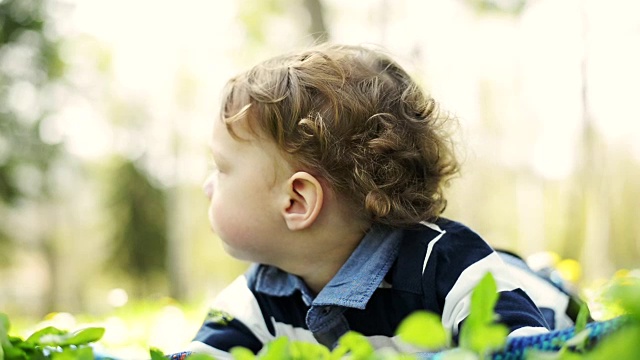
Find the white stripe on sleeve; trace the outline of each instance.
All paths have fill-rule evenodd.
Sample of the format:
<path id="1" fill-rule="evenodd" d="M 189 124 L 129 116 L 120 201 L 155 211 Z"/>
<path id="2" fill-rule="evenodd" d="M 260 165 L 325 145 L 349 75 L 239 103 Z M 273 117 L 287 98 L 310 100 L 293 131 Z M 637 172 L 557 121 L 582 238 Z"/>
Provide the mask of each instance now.
<path id="1" fill-rule="evenodd" d="M 491 272 L 496 282 L 497 292 L 510 291 L 521 287 L 521 284 L 514 277 L 509 275 L 509 270 L 497 253 L 493 252 L 492 253 L 468 267 L 462 272 L 454 285 L 446 296 L 442 316 L 442 323 L 445 328 L 457 334 L 457 325 L 469 315 L 472 291 L 487 272 Z"/>
<path id="2" fill-rule="evenodd" d="M 433 230 L 440 232 L 440 234 L 430 241 L 427 247 L 427 249 L 422 268 L 422 273 L 423 275 L 426 268 L 427 263 L 430 257 L 434 246 L 442 237 L 446 232 L 447 231 L 442 230 L 438 225 L 424 221 L 420 223 L 432 229 Z"/>
<path id="3" fill-rule="evenodd" d="M 218 295 L 212 303 L 211 308 L 224 311 L 228 313 L 241 322 L 256 336 L 256 338 L 264 344 L 275 338 L 271 335 L 265 322 L 259 305 L 253 294 L 248 287 L 246 277 L 242 275 L 237 278 Z"/>
<path id="4" fill-rule="evenodd" d="M 521 327 L 509 333 L 508 337 L 512 337 L 531 336 L 544 334 L 549 333 L 548 329 L 544 327 Z"/>

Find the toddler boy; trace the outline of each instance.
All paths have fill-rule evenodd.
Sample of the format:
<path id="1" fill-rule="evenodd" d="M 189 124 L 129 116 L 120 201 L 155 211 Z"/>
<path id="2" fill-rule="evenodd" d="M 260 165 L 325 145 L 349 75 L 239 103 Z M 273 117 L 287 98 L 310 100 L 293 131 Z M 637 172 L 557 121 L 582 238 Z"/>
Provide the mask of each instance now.
<path id="1" fill-rule="evenodd" d="M 440 216 L 446 204 L 443 188 L 459 169 L 447 128 L 451 120 L 439 113 L 436 104 L 397 63 L 378 50 L 360 46 L 322 45 L 300 52 L 274 57 L 231 79 L 224 90 L 220 119 L 213 124 L 212 153 L 216 167 L 204 186 L 210 201 L 209 220 L 230 255 L 255 264 L 219 294 L 189 350 L 224 357 L 233 346 L 244 346 L 256 352 L 267 342 L 279 336 L 333 346 L 341 335 L 352 329 L 365 335 L 376 348 L 393 347 L 405 351 L 393 335 L 400 321 L 415 310 L 427 310 L 440 315 L 443 325 L 455 335 L 469 312 L 470 294 L 484 274 L 492 272 L 500 294 L 495 311 L 513 336 L 540 334 L 557 325 L 573 324 L 565 313 L 570 298 L 540 278 L 504 258 L 468 227 Z M 546 320 L 532 298 L 549 311 Z"/>

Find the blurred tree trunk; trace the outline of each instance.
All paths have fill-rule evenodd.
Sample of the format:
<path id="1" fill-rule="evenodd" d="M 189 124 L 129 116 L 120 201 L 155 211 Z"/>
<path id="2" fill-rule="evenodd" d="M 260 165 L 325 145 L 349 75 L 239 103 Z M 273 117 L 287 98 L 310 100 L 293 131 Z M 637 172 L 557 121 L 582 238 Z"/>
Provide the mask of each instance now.
<path id="1" fill-rule="evenodd" d="M 316 43 L 322 43 L 328 41 L 330 37 L 328 32 L 326 28 L 324 17 L 324 9 L 323 5 L 320 0 L 304 0 L 304 5 L 310 16 L 310 22 L 308 30 L 313 37 Z"/>
<path id="2" fill-rule="evenodd" d="M 189 265 L 191 262 L 188 255 L 192 253 L 192 237 L 188 227 L 188 223 L 187 219 L 191 211 L 188 205 L 188 192 L 184 191 L 181 185 L 177 184 L 167 191 L 167 247 L 167 271 L 169 287 L 169 292 L 171 297 L 180 301 L 186 301 L 190 299 L 192 292 L 189 273 L 190 273 Z"/>
<path id="3" fill-rule="evenodd" d="M 608 249 L 610 220 L 610 204 L 608 198 L 606 179 L 603 175 L 607 163 L 606 154 L 603 150 L 594 124 L 589 102 L 589 61 L 588 57 L 589 43 L 588 35 L 589 27 L 589 18 L 585 3 L 579 2 L 582 20 L 583 51 L 581 65 L 581 75 L 582 131 L 580 135 L 576 185 L 578 189 L 574 190 L 570 208 L 569 230 L 565 242 L 565 256 L 580 260 L 583 265 L 585 279 L 592 279 L 602 276 L 607 276 L 612 267 L 609 257 Z"/>
<path id="4" fill-rule="evenodd" d="M 50 237 L 45 237 L 40 239 L 41 251 L 45 257 L 49 276 L 48 286 L 45 291 L 44 314 L 56 311 L 60 311 L 59 304 L 57 300 L 59 289 L 59 274 L 58 270 L 59 266 L 58 256 L 54 241 L 54 239 Z"/>
<path id="5" fill-rule="evenodd" d="M 529 171 L 522 170 L 517 173 L 515 181 L 516 199 L 516 207 L 517 241 L 517 251 L 524 257 L 548 248 L 545 230 L 545 206 L 544 185 L 541 180 Z"/>
<path id="6" fill-rule="evenodd" d="M 182 119 L 193 118 L 192 110 L 196 107 L 195 100 L 199 91 L 197 79 L 187 69 L 182 69 L 176 76 L 176 91 L 174 95 L 177 105 L 177 109 L 171 120 L 171 126 L 167 128 L 171 133 L 171 156 L 173 160 L 173 186 L 167 190 L 166 196 L 167 210 L 166 226 L 167 232 L 167 251 L 166 256 L 167 272 L 170 296 L 180 301 L 187 301 L 191 299 L 193 293 L 192 270 L 193 259 L 191 257 L 194 239 L 194 225 L 190 220 L 195 217 L 191 213 L 206 209 L 193 209 L 188 187 L 184 182 L 182 173 L 186 167 L 183 162 L 190 150 L 189 146 L 190 142 L 184 135 L 186 125 Z"/>

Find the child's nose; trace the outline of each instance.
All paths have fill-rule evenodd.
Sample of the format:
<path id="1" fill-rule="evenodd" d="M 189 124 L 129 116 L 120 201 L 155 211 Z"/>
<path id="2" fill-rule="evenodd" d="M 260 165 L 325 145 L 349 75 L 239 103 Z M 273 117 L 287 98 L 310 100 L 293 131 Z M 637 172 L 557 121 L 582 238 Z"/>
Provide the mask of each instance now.
<path id="1" fill-rule="evenodd" d="M 208 199 L 211 199 L 213 192 L 213 174 L 208 176 L 203 185 L 203 190 L 205 194 Z"/>

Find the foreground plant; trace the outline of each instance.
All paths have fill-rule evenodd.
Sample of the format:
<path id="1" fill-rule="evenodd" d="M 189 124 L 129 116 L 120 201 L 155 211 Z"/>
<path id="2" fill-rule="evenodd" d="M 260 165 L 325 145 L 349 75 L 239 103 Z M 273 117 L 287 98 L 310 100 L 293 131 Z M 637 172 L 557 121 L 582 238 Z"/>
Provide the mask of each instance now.
<path id="1" fill-rule="evenodd" d="M 403 353 L 388 349 L 375 350 L 364 335 L 354 332 L 347 332 L 339 341 L 338 345 L 332 350 L 320 344 L 289 340 L 285 336 L 268 343 L 257 355 L 242 347 L 231 349 L 234 360 L 272 359 L 327 360 L 349 359 L 356 360 L 399 360 L 412 359 L 457 360 L 506 359 L 551 360 L 640 359 L 640 278 L 630 276 L 612 281 L 605 293 L 604 301 L 609 308 L 622 316 L 612 320 L 587 324 L 587 312 L 583 309 L 574 328 L 539 336 L 524 338 L 507 338 L 507 329 L 496 322 L 496 316 L 493 311 L 497 298 L 495 280 L 488 273 L 474 290 L 471 300 L 471 311 L 460 332 L 458 347 L 451 348 L 451 334 L 443 328 L 439 316 L 423 311 L 416 312 L 405 319 L 398 328 L 397 335 L 404 342 L 424 352 L 415 355 Z M 101 339 L 106 330 L 98 327 L 91 327 L 72 332 L 49 327 L 37 331 L 25 339 L 9 335 L 10 325 L 7 315 L 0 313 L 0 360 L 74 360 L 107 359 L 94 351 L 90 344 Z M 206 355 L 182 353 L 167 356 L 157 349 L 151 349 L 150 356 L 151 360 L 210 360 L 214 358 Z"/>
<path id="2" fill-rule="evenodd" d="M 8 316 L 0 312 L 0 360 L 26 360 L 35 359 L 70 360 L 74 359 L 83 360 L 91 360 L 95 358 L 93 350 L 90 344 L 101 339 L 105 332 L 105 328 L 95 327 L 90 327 L 72 332 L 63 330 L 50 326 L 37 331 L 30 335 L 26 340 L 19 337 L 9 335 L 10 323 Z"/>
<path id="3" fill-rule="evenodd" d="M 408 354 L 387 350 L 375 350 L 363 335 L 353 332 L 344 335 L 335 349 L 331 350 L 322 345 L 293 341 L 287 338 L 279 338 L 269 343 L 257 354 L 240 347 L 232 349 L 232 355 L 235 360 L 274 359 L 327 360 L 347 359 L 368 360 L 398 360 L 411 359 L 456 360 L 508 359 L 551 360 L 640 359 L 640 279 L 630 278 L 614 281 L 606 293 L 610 307 L 617 308 L 622 317 L 612 320 L 587 324 L 587 307 L 581 310 L 574 328 L 542 335 L 523 338 L 507 338 L 508 331 L 505 326 L 496 322 L 496 315 L 493 311 L 498 298 L 495 282 L 491 274 L 487 274 L 476 287 L 472 295 L 470 315 L 461 327 L 458 347 L 451 348 L 451 336 L 443 327 L 437 315 L 422 311 L 414 313 L 405 319 L 398 328 L 397 335 L 406 343 L 424 351 L 418 354 Z M 175 355 L 170 359 L 209 360 L 214 358 L 200 354 L 188 355 L 183 353 Z M 166 359 L 160 351 L 152 351 L 152 360 Z"/>
<path id="4" fill-rule="evenodd" d="M 593 338 L 595 334 L 591 334 L 597 327 L 586 329 L 580 332 L 576 331 L 576 336 L 567 342 L 560 351 L 553 353 L 531 352 L 526 360 L 571 360 L 575 359 L 584 360 L 614 359 L 619 360 L 635 360 L 640 359 L 640 278 L 634 277 L 625 277 L 616 279 L 610 283 L 608 288 L 604 293 L 604 300 L 610 308 L 615 308 L 622 316 L 617 319 L 620 324 L 619 329 L 603 337 L 597 344 L 590 344 L 589 338 Z"/>
<path id="5" fill-rule="evenodd" d="M 424 351 L 417 355 L 402 353 L 389 349 L 376 350 L 362 334 L 352 331 L 347 333 L 340 338 L 336 347 L 332 351 L 324 345 L 291 340 L 285 337 L 278 338 L 270 342 L 257 354 L 243 347 L 232 348 L 231 353 L 235 360 L 278 360 L 282 359 L 299 360 L 336 360 L 341 359 L 364 360 L 397 360 L 431 358 L 447 360 L 483 359 L 492 352 L 504 348 L 508 331 L 505 326 L 497 323 L 494 308 L 498 298 L 495 280 L 489 272 L 474 289 L 471 300 L 471 311 L 461 330 L 459 348 L 443 351 L 451 347 L 451 334 L 442 326 L 440 317 L 435 314 L 424 311 L 415 312 L 405 319 L 399 326 L 396 333 L 403 342 Z M 206 355 L 193 354 L 185 357 L 189 360 L 209 360 L 214 358 Z M 158 350 L 154 349 L 150 351 L 152 360 L 162 360 L 167 358 Z M 170 358 L 182 359 L 185 354 L 177 354 Z"/>

